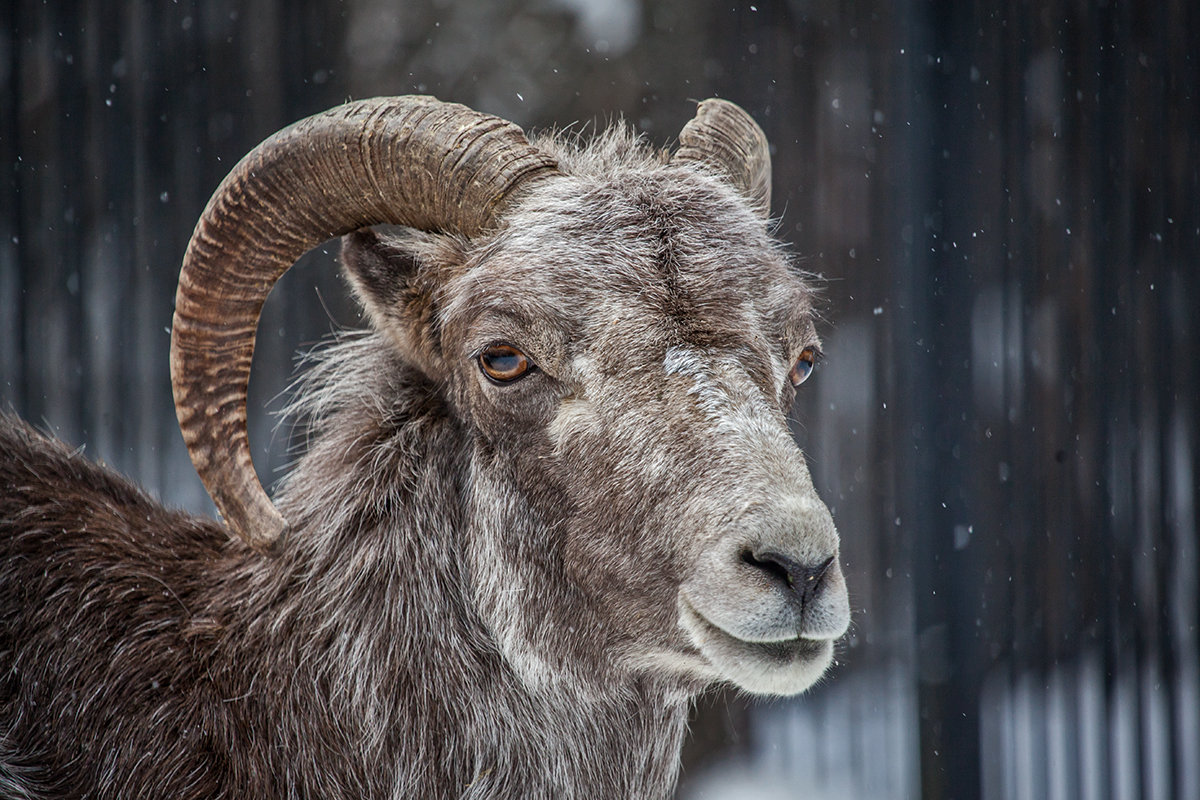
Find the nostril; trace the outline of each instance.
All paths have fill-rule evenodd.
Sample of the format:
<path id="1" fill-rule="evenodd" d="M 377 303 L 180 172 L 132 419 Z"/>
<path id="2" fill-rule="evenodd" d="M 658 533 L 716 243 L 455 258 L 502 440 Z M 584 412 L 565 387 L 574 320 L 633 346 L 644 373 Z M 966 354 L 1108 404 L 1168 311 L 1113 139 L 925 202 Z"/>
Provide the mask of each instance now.
<path id="1" fill-rule="evenodd" d="M 820 588 L 824 577 L 834 561 L 834 557 L 831 556 L 822 563 L 812 568 L 805 568 L 805 572 L 802 585 L 803 602 L 807 602 L 816 595 Z"/>
<path id="2" fill-rule="evenodd" d="M 743 562 L 766 573 L 789 588 L 794 586 L 794 579 L 786 563 L 786 557 L 769 551 L 757 554 L 747 549 L 742 551 L 741 557 Z"/>
<path id="3" fill-rule="evenodd" d="M 834 561 L 833 555 L 817 565 L 808 566 L 778 552 L 766 550 L 756 552 L 745 548 L 740 555 L 743 562 L 767 574 L 798 596 L 802 603 L 806 603 L 814 597 L 820 588 L 822 580 Z"/>

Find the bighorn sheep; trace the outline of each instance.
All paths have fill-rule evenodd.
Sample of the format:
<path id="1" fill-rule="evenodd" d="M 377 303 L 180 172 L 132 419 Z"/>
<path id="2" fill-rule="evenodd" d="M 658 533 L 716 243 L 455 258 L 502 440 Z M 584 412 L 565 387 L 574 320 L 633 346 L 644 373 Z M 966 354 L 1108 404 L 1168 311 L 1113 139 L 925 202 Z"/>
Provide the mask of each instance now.
<path id="1" fill-rule="evenodd" d="M 111 472 L 7 417 L 0 424 L 0 794 L 6 797 L 335 798 L 664 798 L 673 789 L 690 698 L 716 680 L 766 695 L 799 693 L 823 673 L 850 618 L 835 529 L 784 419 L 817 351 L 810 291 L 768 233 L 770 166 L 765 135 L 741 108 L 719 99 L 702 102 L 673 155 L 651 149 L 620 125 L 587 144 L 556 136 L 530 143 L 516 125 L 427 97 L 400 97 L 354 102 L 287 127 L 251 152 L 220 185 L 199 221 L 182 265 L 172 331 L 171 366 L 178 416 L 193 461 L 227 525 L 166 509 Z M 343 234 L 343 263 L 371 330 L 332 346 L 308 376 L 296 405 L 309 424 L 309 447 L 271 503 L 254 474 L 245 433 L 246 390 L 259 311 L 274 282 L 311 246 Z"/>

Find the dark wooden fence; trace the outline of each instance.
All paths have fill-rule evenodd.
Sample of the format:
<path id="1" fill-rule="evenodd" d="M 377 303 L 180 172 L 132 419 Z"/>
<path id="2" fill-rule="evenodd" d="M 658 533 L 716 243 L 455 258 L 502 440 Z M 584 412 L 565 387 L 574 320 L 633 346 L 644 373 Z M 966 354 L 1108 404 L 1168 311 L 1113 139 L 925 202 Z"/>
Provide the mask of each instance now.
<path id="1" fill-rule="evenodd" d="M 804 698 L 767 704 L 720 696 L 702 701 L 681 794 L 688 797 L 1031 798 L 1200 798 L 1200 564 L 1196 504 L 1200 382 L 1200 58 L 1200 7 L 1191 1 L 858 3 L 817 0 L 749 4 L 622 0 L 327 2 L 44 3 L 9 0 L 0 16 L 0 401 L 132 475 L 174 505 L 209 508 L 181 446 L 169 400 L 166 351 L 176 269 L 193 223 L 218 180 L 257 141 L 290 121 L 353 97 L 421 91 L 466 103 L 532 127 L 624 116 L 664 144 L 691 113 L 686 100 L 719 94 L 741 102 L 762 121 L 773 143 L 779 232 L 825 281 L 827 361 L 798 404 L 794 428 L 838 521 L 857 619 L 831 679 Z M 267 482 L 287 465 L 286 432 L 275 434 L 267 412 L 288 382 L 295 353 L 339 324 L 359 324 L 328 256 L 317 251 L 285 278 L 266 308 L 252 391 L 251 437 Z"/>

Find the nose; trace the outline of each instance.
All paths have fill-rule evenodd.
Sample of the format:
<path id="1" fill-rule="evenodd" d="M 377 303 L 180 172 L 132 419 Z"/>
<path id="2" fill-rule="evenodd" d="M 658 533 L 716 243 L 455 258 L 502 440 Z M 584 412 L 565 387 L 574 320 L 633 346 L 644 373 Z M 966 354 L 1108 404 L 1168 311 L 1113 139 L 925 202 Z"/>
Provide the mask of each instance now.
<path id="1" fill-rule="evenodd" d="M 746 549 L 742 550 L 741 557 L 743 562 L 766 575 L 769 581 L 776 585 L 800 610 L 811 603 L 821 590 L 827 574 L 836 557 L 831 556 L 816 564 L 804 564 L 786 554 L 770 549 Z"/>
<path id="2" fill-rule="evenodd" d="M 827 508 L 815 497 L 796 494 L 751 508 L 701 551 L 692 572 L 681 587 L 682 597 L 699 617 L 728 634 L 745 642 L 775 642 L 799 638 L 814 641 L 838 639 L 846 630 L 850 620 L 848 596 L 838 557 L 839 548 L 836 529 Z"/>

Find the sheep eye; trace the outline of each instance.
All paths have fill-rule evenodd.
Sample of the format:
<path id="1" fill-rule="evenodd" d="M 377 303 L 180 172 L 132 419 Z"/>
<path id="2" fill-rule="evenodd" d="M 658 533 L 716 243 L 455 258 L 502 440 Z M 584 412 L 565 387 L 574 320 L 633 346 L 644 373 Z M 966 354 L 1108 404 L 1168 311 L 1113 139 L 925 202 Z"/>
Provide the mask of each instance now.
<path id="1" fill-rule="evenodd" d="M 807 379 L 813 371 L 818 355 L 818 351 L 813 347 L 808 347 L 803 350 L 789 372 L 789 379 L 793 387 L 797 387 Z"/>
<path id="2" fill-rule="evenodd" d="M 515 347 L 505 344 L 500 344 L 487 347 L 476 357 L 481 370 L 488 379 L 496 383 L 506 383 L 514 381 L 523 376 L 534 366 L 527 356 Z"/>

